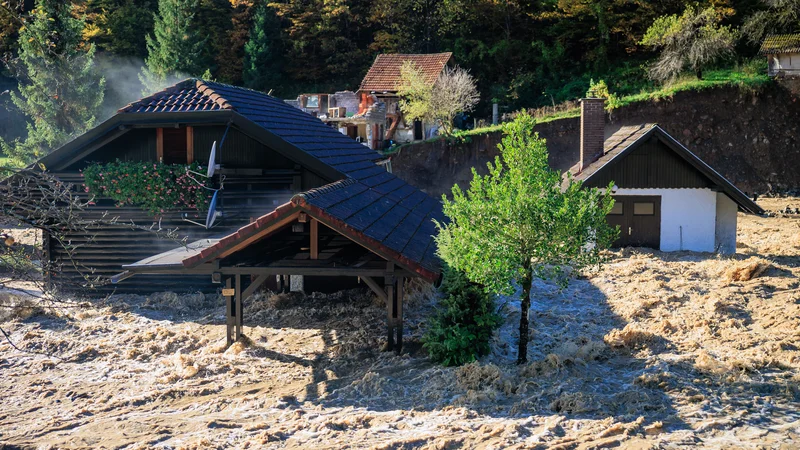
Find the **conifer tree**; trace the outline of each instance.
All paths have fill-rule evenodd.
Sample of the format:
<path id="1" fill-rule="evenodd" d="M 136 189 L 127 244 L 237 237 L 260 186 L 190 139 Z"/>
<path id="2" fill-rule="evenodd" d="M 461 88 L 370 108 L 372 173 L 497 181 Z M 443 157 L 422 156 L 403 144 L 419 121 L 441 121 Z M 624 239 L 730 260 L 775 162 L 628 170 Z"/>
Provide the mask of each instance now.
<path id="1" fill-rule="evenodd" d="M 246 86 L 254 89 L 266 91 L 277 89 L 280 82 L 282 65 L 281 58 L 282 54 L 280 37 L 281 29 L 280 21 L 272 8 L 264 3 L 257 7 L 253 20 L 253 26 L 250 33 L 250 38 L 244 47 L 245 53 L 244 59 L 243 78 Z"/>
<path id="2" fill-rule="evenodd" d="M 12 101 L 29 120 L 25 141 L 18 139 L 10 143 L 2 142 L 3 151 L 19 164 L 26 164 L 45 155 L 65 142 L 93 126 L 103 100 L 105 80 L 95 70 L 94 60 L 95 46 L 81 41 L 85 24 L 82 19 L 74 17 L 71 3 L 60 0 L 37 0 L 35 8 L 27 19 L 19 34 L 19 56 L 8 63 L 9 67 L 19 81 L 19 94 L 11 93 Z"/>
<path id="3" fill-rule="evenodd" d="M 204 48 L 206 41 L 202 30 L 197 27 L 195 21 L 195 13 L 199 6 L 199 0 L 159 0 L 158 12 L 155 16 L 153 35 L 146 38 L 147 43 L 148 55 L 145 68 L 140 76 L 141 80 L 145 87 L 145 94 L 149 94 L 169 83 L 188 76 L 199 76 L 208 67 L 203 60 Z"/>

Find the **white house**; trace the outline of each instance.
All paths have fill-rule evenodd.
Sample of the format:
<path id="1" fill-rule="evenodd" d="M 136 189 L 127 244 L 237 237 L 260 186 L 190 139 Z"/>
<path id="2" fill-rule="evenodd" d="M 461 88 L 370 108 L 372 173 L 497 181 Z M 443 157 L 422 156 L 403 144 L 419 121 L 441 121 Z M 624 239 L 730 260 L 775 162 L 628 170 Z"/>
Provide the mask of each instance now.
<path id="1" fill-rule="evenodd" d="M 736 253 L 737 210 L 760 215 L 764 212 L 756 203 L 657 125 L 649 124 L 623 127 L 604 140 L 605 115 L 603 99 L 582 99 L 581 104 L 581 138 L 580 161 L 570 169 L 573 177 L 590 187 L 606 188 L 613 182 L 612 192 L 616 202 L 614 208 L 608 216 L 609 224 L 620 226 L 620 236 L 615 246 L 642 246 L 668 251 L 686 250 L 704 252 Z"/>
<path id="2" fill-rule="evenodd" d="M 796 34 L 774 35 L 766 37 L 760 49 L 759 54 L 767 56 L 768 60 L 768 74 L 771 76 L 796 76 L 800 75 L 800 33 Z"/>

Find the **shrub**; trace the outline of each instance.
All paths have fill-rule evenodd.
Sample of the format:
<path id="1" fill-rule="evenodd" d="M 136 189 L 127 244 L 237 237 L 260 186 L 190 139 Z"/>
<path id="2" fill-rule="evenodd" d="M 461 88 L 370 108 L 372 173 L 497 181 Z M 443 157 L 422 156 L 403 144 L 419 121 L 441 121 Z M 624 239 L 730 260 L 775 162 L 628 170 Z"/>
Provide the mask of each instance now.
<path id="1" fill-rule="evenodd" d="M 102 164 L 92 164 L 83 170 L 85 191 L 94 196 L 111 198 L 119 207 L 127 204 L 139 206 L 155 215 L 170 209 L 195 209 L 201 212 L 207 210 L 211 192 L 203 187 L 210 183 L 203 177 L 190 177 L 188 171 L 201 171 L 197 162 L 189 165 L 146 162 L 124 162 L 118 160 L 114 163 Z"/>
<path id="2" fill-rule="evenodd" d="M 594 98 L 602 98 L 606 99 L 606 110 L 612 110 L 621 106 L 621 101 L 617 96 L 609 91 L 608 86 L 604 80 L 599 80 L 596 84 L 593 79 L 590 82 L 590 86 L 586 94 L 587 97 Z"/>
<path id="3" fill-rule="evenodd" d="M 445 272 L 444 280 L 440 289 L 444 295 L 437 312 L 429 321 L 428 330 L 423 337 L 423 346 L 433 360 L 446 366 L 456 366 L 475 361 L 477 357 L 486 355 L 490 352 L 489 342 L 494 330 L 500 325 L 501 319 L 495 310 L 493 297 L 485 292 L 483 286 L 469 281 L 464 273 L 448 268 Z"/>

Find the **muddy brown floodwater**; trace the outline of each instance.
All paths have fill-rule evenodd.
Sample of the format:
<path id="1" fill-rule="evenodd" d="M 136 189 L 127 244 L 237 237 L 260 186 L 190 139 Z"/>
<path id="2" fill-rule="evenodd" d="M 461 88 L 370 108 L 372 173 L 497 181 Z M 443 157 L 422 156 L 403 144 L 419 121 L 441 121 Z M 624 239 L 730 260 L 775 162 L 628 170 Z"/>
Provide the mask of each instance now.
<path id="1" fill-rule="evenodd" d="M 528 366 L 514 365 L 519 301 L 512 298 L 500 299 L 507 320 L 493 339 L 491 356 L 461 368 L 444 368 L 427 361 L 419 342 L 435 300 L 426 286 L 411 286 L 406 326 L 407 344 L 403 354 L 381 353 L 385 308 L 367 290 L 354 290 L 331 295 L 265 295 L 248 302 L 245 312 L 247 343 L 224 349 L 224 309 L 218 297 L 165 293 L 144 297 L 114 297 L 104 304 L 44 311 L 33 308 L 6 313 L 1 325 L 23 350 L 56 353 L 61 359 L 16 351 L 6 342 L 0 343 L 0 444 L 0 448 L 373 448 L 377 449 L 526 448 L 799 448 L 800 436 L 800 219 L 784 216 L 765 218 L 740 215 L 739 253 L 731 257 L 686 252 L 667 254 L 641 249 L 618 250 L 601 270 L 576 277 L 565 289 L 541 281 L 533 294 Z M 800 206 L 798 198 L 762 200 L 768 210 Z M 2 303 L 25 301 L 8 293 L 0 293 Z"/>

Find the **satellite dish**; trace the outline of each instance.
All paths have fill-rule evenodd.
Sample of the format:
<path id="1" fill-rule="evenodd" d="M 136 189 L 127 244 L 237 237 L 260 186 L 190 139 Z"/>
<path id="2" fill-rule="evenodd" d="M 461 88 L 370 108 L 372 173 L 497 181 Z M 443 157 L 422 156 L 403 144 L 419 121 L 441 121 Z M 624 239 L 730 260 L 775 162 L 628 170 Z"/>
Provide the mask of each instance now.
<path id="1" fill-rule="evenodd" d="M 210 154 L 208 168 L 207 173 L 207 177 L 210 178 L 214 175 L 215 171 L 218 167 L 216 164 L 216 148 L 217 144 L 214 140 Z"/>
<path id="2" fill-rule="evenodd" d="M 217 211 L 217 207 L 218 199 L 219 192 L 217 190 L 214 194 L 210 203 L 205 225 L 206 229 L 212 228 L 217 219 L 223 214 L 221 212 Z"/>

